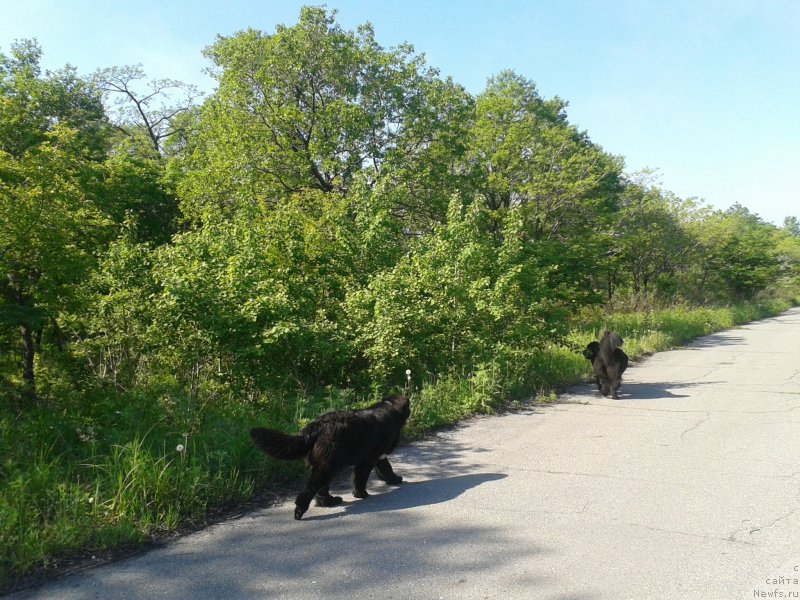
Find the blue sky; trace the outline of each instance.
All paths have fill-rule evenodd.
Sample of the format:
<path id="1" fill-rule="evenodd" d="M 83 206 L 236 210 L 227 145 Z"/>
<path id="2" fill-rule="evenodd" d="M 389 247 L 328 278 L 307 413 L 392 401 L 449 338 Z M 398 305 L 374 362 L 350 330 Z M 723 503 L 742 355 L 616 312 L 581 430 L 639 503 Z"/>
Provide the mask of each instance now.
<path id="1" fill-rule="evenodd" d="M 508 68 L 536 82 L 543 97 L 558 96 L 569 102 L 568 118 L 608 152 L 624 157 L 629 173 L 645 168 L 657 168 L 661 186 L 683 198 L 694 197 L 720 209 L 737 202 L 777 225 L 788 215 L 800 216 L 800 0 L 460 0 L 342 0 L 326 4 L 338 10 L 338 22 L 348 30 L 367 21 L 373 24 L 377 41 L 387 48 L 408 41 L 435 67 L 477 95 L 485 86 L 486 78 Z M 301 5 L 316 3 L 287 0 L 173 0 L 0 0 L 0 50 L 7 52 L 13 39 L 36 37 L 43 49 L 45 68 L 58 68 L 69 62 L 87 75 L 97 68 L 141 63 L 149 76 L 174 78 L 210 89 L 213 83 L 201 72 L 208 64 L 200 52 L 219 35 L 229 35 L 248 26 L 271 33 L 277 24 L 295 24 Z"/>

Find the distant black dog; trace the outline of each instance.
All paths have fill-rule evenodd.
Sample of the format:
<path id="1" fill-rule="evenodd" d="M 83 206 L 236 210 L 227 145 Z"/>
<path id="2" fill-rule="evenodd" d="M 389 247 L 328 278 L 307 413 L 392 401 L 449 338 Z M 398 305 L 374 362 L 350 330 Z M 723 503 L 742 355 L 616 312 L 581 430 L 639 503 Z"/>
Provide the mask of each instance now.
<path id="1" fill-rule="evenodd" d="M 289 460 L 304 457 L 312 472 L 306 486 L 296 498 L 294 517 L 299 520 L 306 511 L 314 497 L 318 506 L 334 506 L 342 503 L 342 498 L 329 494 L 329 485 L 336 472 L 347 466 L 353 466 L 353 495 L 358 498 L 367 498 L 366 483 L 374 467 L 379 477 L 388 484 L 396 485 L 402 483 L 402 477 L 395 474 L 387 458 L 397 445 L 402 427 L 410 416 L 409 399 L 404 396 L 395 395 L 387 397 L 367 409 L 337 411 L 325 413 L 302 429 L 298 435 L 290 435 L 274 430 L 263 428 L 254 428 L 250 430 L 251 439 L 258 448 L 272 457 Z"/>
<path id="2" fill-rule="evenodd" d="M 599 342 L 590 342 L 582 354 L 591 361 L 593 370 L 598 388 L 603 396 L 611 396 L 614 400 L 618 398 L 618 390 L 621 385 L 621 377 L 628 365 L 629 359 L 627 355 L 620 347 L 623 343 L 622 339 L 617 333 L 605 331 Z"/>

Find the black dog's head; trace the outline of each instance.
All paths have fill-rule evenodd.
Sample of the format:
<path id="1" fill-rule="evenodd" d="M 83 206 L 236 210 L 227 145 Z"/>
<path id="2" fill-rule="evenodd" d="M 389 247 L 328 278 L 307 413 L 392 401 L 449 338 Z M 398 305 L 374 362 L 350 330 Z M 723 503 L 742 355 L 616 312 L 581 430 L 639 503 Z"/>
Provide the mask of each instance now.
<path id="1" fill-rule="evenodd" d="M 388 403 L 392 408 L 395 411 L 401 416 L 403 423 L 410 417 L 410 405 L 408 397 L 401 395 L 393 395 L 383 398 L 382 402 Z"/>
<path id="2" fill-rule="evenodd" d="M 593 362 L 598 355 L 600 348 L 599 342 L 594 341 L 589 343 L 582 353 L 584 357 Z"/>

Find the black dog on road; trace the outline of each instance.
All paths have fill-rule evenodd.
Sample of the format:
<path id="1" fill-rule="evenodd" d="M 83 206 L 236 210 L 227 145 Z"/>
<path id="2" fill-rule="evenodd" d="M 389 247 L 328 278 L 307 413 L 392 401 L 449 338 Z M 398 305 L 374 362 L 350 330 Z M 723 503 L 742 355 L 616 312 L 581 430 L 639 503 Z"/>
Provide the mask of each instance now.
<path id="1" fill-rule="evenodd" d="M 317 506 L 334 506 L 342 503 L 342 498 L 329 494 L 329 485 L 336 472 L 347 466 L 353 466 L 353 495 L 358 498 L 367 498 L 366 483 L 374 467 L 379 477 L 388 484 L 399 485 L 403 478 L 395 474 L 387 457 L 395 448 L 399 440 L 400 432 L 410 415 L 409 399 L 405 396 L 396 395 L 387 397 L 367 409 L 334 411 L 322 415 L 302 429 L 296 436 L 265 428 L 254 428 L 249 431 L 253 442 L 261 451 L 275 458 L 290 460 L 304 457 L 311 470 L 310 477 L 305 487 L 296 498 L 294 517 L 299 520 L 306 511 L 315 496 Z"/>
<path id="2" fill-rule="evenodd" d="M 621 385 L 621 377 L 628 365 L 629 359 L 627 355 L 620 347 L 623 343 L 622 339 L 617 333 L 605 331 L 599 342 L 590 342 L 582 354 L 591 361 L 594 375 L 599 390 L 603 396 L 609 396 L 618 400 L 618 390 Z"/>

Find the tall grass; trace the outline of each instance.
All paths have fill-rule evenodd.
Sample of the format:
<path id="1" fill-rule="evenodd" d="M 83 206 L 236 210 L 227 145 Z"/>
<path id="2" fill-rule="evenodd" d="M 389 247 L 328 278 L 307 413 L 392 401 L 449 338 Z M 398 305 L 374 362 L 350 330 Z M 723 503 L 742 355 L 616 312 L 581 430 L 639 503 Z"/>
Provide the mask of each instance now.
<path id="1" fill-rule="evenodd" d="M 255 424 L 294 431 L 325 410 L 366 405 L 377 393 L 361 397 L 348 390 L 324 389 L 305 395 L 265 394 L 249 404 L 224 395 L 200 403 L 195 396 L 186 396 L 175 381 L 151 381 L 145 392 L 129 393 L 99 389 L 58 388 L 58 409 L 47 405 L 21 416 L 0 410 L 0 592 L 9 590 L 21 576 L 57 566 L 67 558 L 139 544 L 163 532 L 203 523 L 212 509 L 243 502 L 279 478 L 296 478 L 304 471 L 300 462 L 284 463 L 265 458 L 254 449 L 245 432 Z M 474 413 L 488 413 L 512 399 L 552 399 L 554 390 L 590 377 L 589 365 L 579 350 L 606 328 L 616 330 L 625 338 L 625 349 L 633 358 L 689 342 L 693 338 L 781 312 L 791 306 L 787 301 L 710 309 L 675 308 L 648 313 L 616 314 L 589 313 L 582 315 L 563 344 L 527 349 L 498 348 L 493 360 L 465 372 L 410 377 L 406 391 L 412 395 L 412 415 L 405 434 L 411 438 Z"/>

